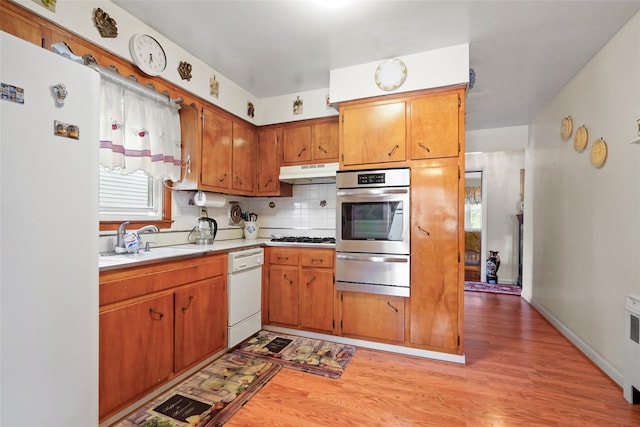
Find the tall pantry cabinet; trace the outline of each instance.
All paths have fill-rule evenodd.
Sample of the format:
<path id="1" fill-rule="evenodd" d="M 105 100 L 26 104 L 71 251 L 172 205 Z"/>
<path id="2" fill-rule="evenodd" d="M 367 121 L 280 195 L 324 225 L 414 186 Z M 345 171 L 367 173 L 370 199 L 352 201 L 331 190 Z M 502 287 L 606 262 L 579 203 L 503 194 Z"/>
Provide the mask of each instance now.
<path id="1" fill-rule="evenodd" d="M 464 155 L 465 85 L 447 87 L 340 103 L 340 169 L 347 170 L 408 166 L 411 171 L 411 292 L 404 305 L 404 335 L 386 336 L 382 340 L 402 340 L 406 346 L 457 354 L 463 354 L 464 267 L 462 260 L 464 251 Z M 341 329 L 342 334 L 350 335 L 349 330 Z"/>

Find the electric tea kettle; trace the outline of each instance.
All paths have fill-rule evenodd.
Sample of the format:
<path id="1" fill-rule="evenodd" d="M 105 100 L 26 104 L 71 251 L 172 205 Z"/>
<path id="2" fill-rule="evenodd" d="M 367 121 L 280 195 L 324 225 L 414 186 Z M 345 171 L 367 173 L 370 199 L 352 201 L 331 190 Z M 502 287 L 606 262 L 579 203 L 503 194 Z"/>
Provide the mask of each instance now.
<path id="1" fill-rule="evenodd" d="M 189 234 L 188 239 L 190 243 L 201 244 L 212 244 L 216 236 L 218 227 L 217 223 L 214 219 L 206 217 L 201 217 L 198 219 L 198 223 L 192 230 Z"/>

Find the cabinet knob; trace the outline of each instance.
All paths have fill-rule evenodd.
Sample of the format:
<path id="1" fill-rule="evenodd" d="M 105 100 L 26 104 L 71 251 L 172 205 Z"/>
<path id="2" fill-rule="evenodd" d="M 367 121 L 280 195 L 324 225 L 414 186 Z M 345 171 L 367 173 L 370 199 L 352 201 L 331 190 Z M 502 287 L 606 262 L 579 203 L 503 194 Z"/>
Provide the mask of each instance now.
<path id="1" fill-rule="evenodd" d="M 423 229 L 419 224 L 417 227 L 417 228 L 428 236 L 430 236 L 430 234 L 427 230 Z"/>
<path id="2" fill-rule="evenodd" d="M 284 278 L 291 286 L 293 283 L 293 281 L 291 279 L 290 280 L 286 274 L 285 273 Z"/>
<path id="3" fill-rule="evenodd" d="M 393 156 L 399 147 L 400 146 L 396 144 L 388 154 L 389 157 Z"/>
<path id="4" fill-rule="evenodd" d="M 392 308 L 397 313 L 399 310 L 390 303 L 390 301 L 388 301 L 386 302 L 388 306 Z"/>
<path id="5" fill-rule="evenodd" d="M 325 154 L 329 153 L 328 152 L 325 148 L 319 145 L 318 148 L 321 151 Z"/>
<path id="6" fill-rule="evenodd" d="M 304 153 L 302 152 L 306 151 L 306 147 L 304 147 L 298 154 L 297 156 L 299 157 Z"/>
<path id="7" fill-rule="evenodd" d="M 152 307 L 149 310 L 150 315 L 153 319 L 154 318 L 154 314 L 157 318 L 156 320 L 162 319 L 164 316 L 164 314 L 156 310 Z"/>
<path id="8" fill-rule="evenodd" d="M 424 145 L 425 144 L 419 143 L 418 142 L 418 146 L 423 149 L 427 151 L 427 152 L 431 152 L 430 151 L 429 147 Z"/>
<path id="9" fill-rule="evenodd" d="M 223 182 L 226 178 L 227 177 L 227 173 L 225 173 L 219 180 L 219 182 Z"/>
<path id="10" fill-rule="evenodd" d="M 314 276 L 307 282 L 306 286 L 307 285 L 308 288 L 312 283 L 313 282 L 316 280 L 316 276 Z"/>

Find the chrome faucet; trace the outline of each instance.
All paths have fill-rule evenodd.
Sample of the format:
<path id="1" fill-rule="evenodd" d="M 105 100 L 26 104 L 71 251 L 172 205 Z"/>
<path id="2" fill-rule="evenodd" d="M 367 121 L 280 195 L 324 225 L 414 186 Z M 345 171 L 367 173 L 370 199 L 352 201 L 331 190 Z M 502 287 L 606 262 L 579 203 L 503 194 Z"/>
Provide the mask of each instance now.
<path id="1" fill-rule="evenodd" d="M 127 252 L 124 241 L 124 237 L 126 233 L 126 226 L 131 222 L 125 221 L 118 226 L 117 233 L 117 241 L 115 247 L 115 253 L 123 253 Z M 139 235 L 146 232 L 159 232 L 158 226 L 152 225 L 146 225 L 136 230 L 136 234 Z"/>
<path id="2" fill-rule="evenodd" d="M 129 221 L 125 221 L 118 226 L 117 233 L 117 241 L 115 247 L 115 252 L 118 253 L 123 253 L 127 252 L 127 250 L 124 243 L 124 236 L 126 232 L 126 226 L 130 223 Z"/>

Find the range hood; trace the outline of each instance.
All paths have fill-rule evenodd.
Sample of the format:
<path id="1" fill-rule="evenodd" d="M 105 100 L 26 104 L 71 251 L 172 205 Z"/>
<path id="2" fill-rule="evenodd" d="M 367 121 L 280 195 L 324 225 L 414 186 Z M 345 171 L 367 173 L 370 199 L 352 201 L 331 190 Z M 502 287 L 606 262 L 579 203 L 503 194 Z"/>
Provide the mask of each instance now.
<path id="1" fill-rule="evenodd" d="M 300 165 L 290 166 L 281 166 L 280 171 L 279 180 L 286 183 L 297 184 L 333 183 L 336 181 L 336 172 L 340 164 L 336 163 L 323 163 L 321 164 Z"/>

